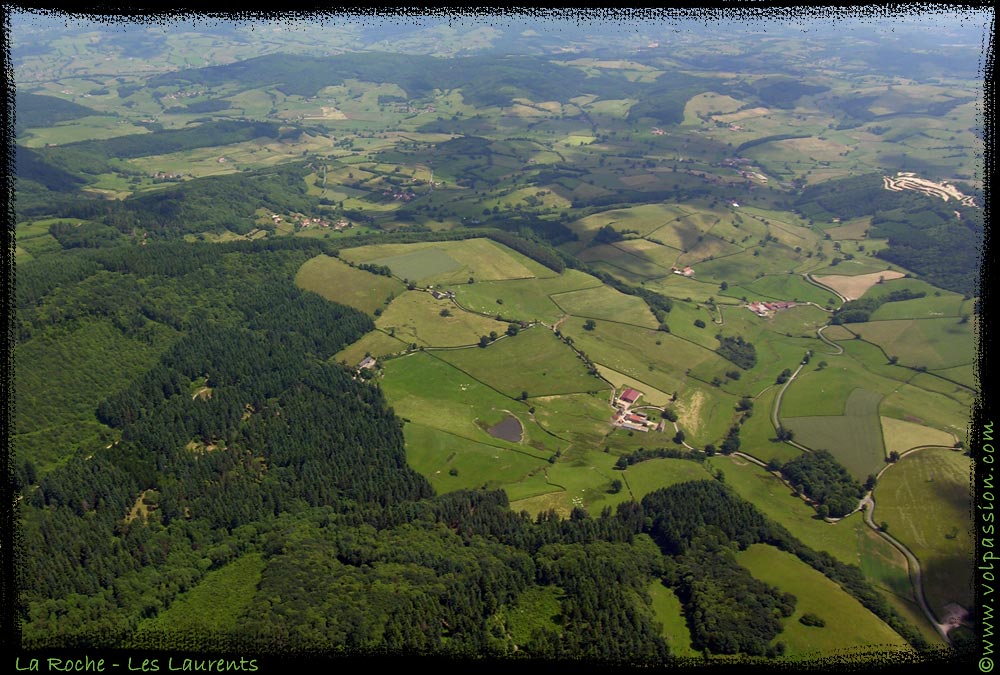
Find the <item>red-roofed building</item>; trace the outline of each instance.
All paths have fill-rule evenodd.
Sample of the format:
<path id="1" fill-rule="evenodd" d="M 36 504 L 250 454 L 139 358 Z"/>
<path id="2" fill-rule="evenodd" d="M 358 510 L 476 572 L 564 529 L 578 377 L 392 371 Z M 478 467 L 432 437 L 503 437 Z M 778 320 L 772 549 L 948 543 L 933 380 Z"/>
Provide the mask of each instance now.
<path id="1" fill-rule="evenodd" d="M 641 395 L 641 393 L 631 388 L 627 388 L 620 396 L 619 399 L 629 404 L 634 403 Z"/>

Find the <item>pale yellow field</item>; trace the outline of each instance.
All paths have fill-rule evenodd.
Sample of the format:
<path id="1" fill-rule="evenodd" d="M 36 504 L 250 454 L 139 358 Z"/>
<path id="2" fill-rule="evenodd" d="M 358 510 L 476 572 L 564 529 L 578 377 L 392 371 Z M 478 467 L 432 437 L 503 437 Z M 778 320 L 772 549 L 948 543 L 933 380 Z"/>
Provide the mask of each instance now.
<path id="1" fill-rule="evenodd" d="M 642 396 L 639 400 L 639 404 L 648 403 L 653 405 L 662 406 L 669 404 L 671 396 L 670 395 L 617 371 L 598 364 L 596 364 L 596 368 L 602 377 L 613 384 L 616 388 L 629 387 L 642 392 Z M 609 406 L 609 413 L 612 411 Z"/>
<path id="2" fill-rule="evenodd" d="M 697 435 L 701 428 L 701 410 L 706 398 L 704 393 L 696 389 L 689 389 L 682 396 L 676 405 L 676 409 L 678 417 L 678 425 L 682 428 L 688 431 L 690 435 Z"/>
<path id="3" fill-rule="evenodd" d="M 737 112 L 715 116 L 714 119 L 725 123 L 730 123 L 752 118 L 759 117 L 769 114 L 770 110 L 764 107 L 757 107 Z"/>
<path id="4" fill-rule="evenodd" d="M 901 278 L 905 276 L 902 272 L 890 270 L 854 276 L 840 275 L 826 275 L 813 277 L 816 281 L 833 289 L 849 300 L 857 299 L 863 295 L 868 289 L 877 284 L 880 278 L 887 280 Z"/>
<path id="5" fill-rule="evenodd" d="M 915 423 L 882 416 L 881 421 L 886 450 L 887 454 L 894 451 L 901 453 L 914 447 L 926 445 L 939 445 L 950 447 L 956 442 L 955 435 Z"/>
<path id="6" fill-rule="evenodd" d="M 407 345 L 400 341 L 378 330 L 375 330 L 365 335 L 333 356 L 335 362 L 343 362 L 353 367 L 363 360 L 366 354 L 370 354 L 377 359 L 381 357 L 406 351 Z"/>
<path id="7" fill-rule="evenodd" d="M 555 492 L 510 502 L 510 509 L 515 512 L 526 511 L 533 517 L 540 513 L 553 510 L 560 516 L 564 518 L 569 517 L 573 507 L 567 492 L 563 491 L 555 491 Z"/>

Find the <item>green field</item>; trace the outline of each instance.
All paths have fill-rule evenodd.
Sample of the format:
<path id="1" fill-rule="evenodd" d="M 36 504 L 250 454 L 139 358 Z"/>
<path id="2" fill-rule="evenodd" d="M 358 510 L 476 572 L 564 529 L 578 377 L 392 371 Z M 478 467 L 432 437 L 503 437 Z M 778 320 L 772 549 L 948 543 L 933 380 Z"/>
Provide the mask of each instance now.
<path id="1" fill-rule="evenodd" d="M 585 217 L 569 224 L 570 228 L 580 235 L 581 239 L 587 241 L 602 227 L 609 225 L 619 232 L 633 230 L 640 236 L 644 236 L 658 228 L 682 215 L 682 211 L 667 205 L 649 204 L 640 206 L 602 211 Z"/>
<path id="2" fill-rule="evenodd" d="M 878 410 L 882 396 L 875 392 L 857 388 L 852 391 L 846 403 L 844 416 L 820 416 L 784 417 L 781 422 L 794 433 L 796 441 L 814 450 L 824 449 L 829 450 L 854 478 L 862 483 L 869 474 L 875 474 L 883 467 L 885 456 Z"/>
<path id="3" fill-rule="evenodd" d="M 407 291 L 394 300 L 376 321 L 376 325 L 379 329 L 408 344 L 413 343 L 421 346 L 438 347 L 449 347 L 477 344 L 481 336 L 494 332 L 503 333 L 507 325 L 471 312 L 464 311 L 447 299 L 436 300 L 429 292 Z M 442 316 L 441 312 L 447 309 L 449 316 Z"/>
<path id="4" fill-rule="evenodd" d="M 427 478 L 438 494 L 464 489 L 474 489 L 482 487 L 493 489 L 518 482 L 547 463 L 542 459 L 506 448 L 485 444 L 417 423 L 405 425 L 404 432 L 408 465 Z"/>
<path id="5" fill-rule="evenodd" d="M 510 500 L 510 507 L 514 512 L 526 511 L 533 517 L 544 511 L 553 510 L 563 517 L 569 516 L 573 508 L 583 508 L 596 515 L 606 506 L 615 504 L 627 498 L 623 494 L 613 495 L 608 492 L 612 481 L 620 474 L 613 467 L 617 460 L 615 455 L 594 450 L 578 450 L 566 454 L 553 464 L 544 466 L 542 471 L 519 483 L 506 488 Z"/>
<path id="6" fill-rule="evenodd" d="M 524 321 L 542 321 L 552 325 L 563 315 L 563 311 L 550 299 L 550 295 L 581 289 L 602 287 L 600 280 L 576 270 L 567 269 L 557 277 L 496 281 L 478 281 L 473 284 L 461 284 L 454 287 L 459 304 L 473 311 L 488 314 L 500 314 L 504 317 Z"/>
<path id="7" fill-rule="evenodd" d="M 699 279 L 711 281 L 718 284 L 725 281 L 729 284 L 745 285 L 757 278 L 758 273 L 779 275 L 795 272 L 801 263 L 800 256 L 790 249 L 776 244 L 771 244 L 762 250 L 760 247 L 698 263 L 692 264 Z M 759 252 L 755 257 L 754 252 Z"/>
<path id="8" fill-rule="evenodd" d="M 753 294 L 747 300 L 780 300 L 800 302 L 813 302 L 824 307 L 828 301 L 837 301 L 836 296 L 810 283 L 798 274 L 773 274 L 764 276 L 751 282 L 742 285 Z"/>
<path id="9" fill-rule="evenodd" d="M 303 289 L 315 292 L 329 300 L 350 306 L 371 314 L 376 310 L 385 306 L 389 297 L 398 295 L 406 289 L 398 280 L 356 269 L 333 257 L 322 255 L 306 261 L 300 268 L 295 278 L 296 285 Z"/>
<path id="10" fill-rule="evenodd" d="M 976 379 L 974 363 L 950 368 L 934 370 L 933 373 L 947 379 L 964 385 L 970 389 L 975 390 L 979 388 Z"/>
<path id="11" fill-rule="evenodd" d="M 971 322 L 960 324 L 955 318 L 933 318 L 929 319 L 889 320 L 851 324 L 850 329 L 862 335 L 863 339 L 876 344 L 889 356 L 898 356 L 900 364 L 914 367 L 922 367 L 932 370 L 948 368 L 971 363 L 975 360 L 975 345 Z"/>
<path id="12" fill-rule="evenodd" d="M 670 273 L 670 267 L 676 260 L 679 251 L 639 240 L 617 242 L 613 245 L 600 245 L 589 248 L 579 253 L 580 260 L 590 263 L 599 268 L 633 282 L 656 278 Z"/>
<path id="13" fill-rule="evenodd" d="M 776 431 L 771 420 L 771 412 L 775 398 L 780 387 L 776 385 L 766 389 L 753 399 L 754 406 L 751 418 L 742 424 L 740 435 L 741 443 L 740 450 L 764 462 L 774 459 L 784 463 L 800 455 L 801 451 L 786 443 L 778 441 L 776 437 Z"/>
<path id="14" fill-rule="evenodd" d="M 453 365 L 470 376 L 513 398 L 519 397 L 525 390 L 531 397 L 605 390 L 609 387 L 605 382 L 589 374 L 585 366 L 572 350 L 547 329 L 539 326 L 519 332 L 517 336 L 503 338 L 485 348 L 478 348 L 436 352 L 439 358 Z"/>
<path id="15" fill-rule="evenodd" d="M 574 318 L 566 321 L 561 327 L 562 333 L 572 338 L 576 347 L 584 352 L 592 361 L 634 378 L 662 391 L 671 392 L 681 390 L 686 384 L 686 371 L 703 363 L 724 372 L 728 363 L 714 352 L 670 334 L 658 331 L 597 320 L 595 329 L 590 331 L 583 329 L 584 320 Z"/>
<path id="16" fill-rule="evenodd" d="M 884 398 L 880 407 L 880 414 L 932 427 L 956 435 L 960 439 L 965 439 L 971 415 L 970 406 L 945 395 L 912 385 L 904 384 Z"/>
<path id="17" fill-rule="evenodd" d="M 939 296 L 930 295 L 917 299 L 883 303 L 870 317 L 872 321 L 911 319 L 923 319 L 943 317 L 952 317 L 959 318 L 964 301 L 962 295 L 947 293 L 943 293 Z"/>
<path id="18" fill-rule="evenodd" d="M 613 411 L 609 399 L 610 391 L 605 390 L 595 394 L 588 393 L 533 397 L 528 401 L 536 410 L 534 418 L 540 426 L 549 433 L 570 442 L 566 449 L 566 454 L 571 454 L 575 449 L 590 450 L 602 447 L 606 442 L 608 434 L 612 431 L 611 420 Z"/>
<path id="19" fill-rule="evenodd" d="M 387 361 L 384 365 L 385 376 L 381 381 L 381 386 L 390 404 L 401 418 L 438 429 L 479 443 L 521 450 L 539 458 L 546 458 L 565 442 L 556 443 L 535 424 L 530 422 L 525 404 L 514 400 L 492 389 L 430 354 L 418 353 Z M 525 430 L 525 438 L 521 444 L 507 442 L 489 435 L 485 429 L 501 421 L 508 414 L 513 414 L 519 418 Z"/>
<path id="20" fill-rule="evenodd" d="M 654 616 L 662 625 L 661 633 L 668 643 L 672 655 L 682 658 L 693 658 L 700 655 L 691 645 L 690 633 L 680 600 L 671 588 L 656 580 L 651 583 L 649 589 Z"/>
<path id="21" fill-rule="evenodd" d="M 830 314 L 816 307 L 809 305 L 804 305 L 777 311 L 769 320 L 769 329 L 777 333 L 806 338 L 814 338 L 817 330 L 829 321 Z"/>
<path id="22" fill-rule="evenodd" d="M 551 295 L 550 299 L 566 313 L 575 316 L 607 320 L 654 329 L 659 325 L 645 301 L 635 296 L 626 295 L 606 285 L 593 288 Z"/>
<path id="23" fill-rule="evenodd" d="M 647 494 L 658 489 L 686 481 L 705 480 L 711 477 L 702 464 L 692 460 L 669 458 L 657 458 L 630 465 L 626 470 L 619 472 L 628 489 L 623 492 L 628 492 L 634 500 L 639 501 Z M 614 503 L 618 500 L 609 499 L 609 503 Z"/>
<path id="24" fill-rule="evenodd" d="M 843 355 L 829 355 L 817 353 L 787 388 L 779 413 L 781 419 L 808 416 L 829 416 L 844 415 L 848 399 L 853 391 L 859 387 L 886 394 L 900 384 L 874 373 L 868 363 L 852 358 L 850 352 Z M 825 361 L 827 365 L 821 369 L 818 364 Z M 846 346 L 854 344 L 849 342 L 840 344 Z M 911 373 L 899 370 L 907 376 Z"/>
<path id="25" fill-rule="evenodd" d="M 469 278 L 482 281 L 556 276 L 556 273 L 517 252 L 487 239 L 478 238 L 456 241 L 428 242 L 408 244 L 382 244 L 346 249 L 340 254 L 343 258 L 357 263 L 366 262 L 389 267 L 395 276 L 423 285 L 450 285 L 466 283 Z"/>
<path id="26" fill-rule="evenodd" d="M 765 544 L 755 544 L 736 555 L 738 563 L 748 569 L 754 577 L 796 596 L 795 613 L 790 617 L 782 619 L 783 631 L 775 640 L 786 644 L 786 657 L 814 657 L 828 655 L 839 650 L 849 650 L 853 653 L 868 651 L 872 653 L 887 648 L 910 649 L 904 639 L 837 584 L 801 561 L 794 555 Z M 798 619 L 805 613 L 815 614 L 825 622 L 824 627 L 804 626 Z"/>
<path id="27" fill-rule="evenodd" d="M 675 300 L 672 309 L 666 317 L 666 322 L 670 330 L 671 335 L 684 339 L 713 351 L 718 348 L 719 342 L 715 337 L 719 328 L 715 322 L 718 317 L 718 310 L 712 311 L 707 306 Z M 728 313 L 739 311 L 738 308 L 726 306 L 724 312 Z M 703 329 L 694 324 L 698 319 L 706 325 Z"/>
<path id="28" fill-rule="evenodd" d="M 903 458 L 883 474 L 874 492 L 876 507 L 874 514 L 876 522 L 886 522 L 892 535 L 904 543 L 921 562 L 927 599 L 938 619 L 942 619 L 944 606 L 954 602 L 969 610 L 973 606 L 971 557 L 975 546 L 969 527 L 971 459 L 962 453 L 949 450 L 928 449 L 912 453 Z"/>

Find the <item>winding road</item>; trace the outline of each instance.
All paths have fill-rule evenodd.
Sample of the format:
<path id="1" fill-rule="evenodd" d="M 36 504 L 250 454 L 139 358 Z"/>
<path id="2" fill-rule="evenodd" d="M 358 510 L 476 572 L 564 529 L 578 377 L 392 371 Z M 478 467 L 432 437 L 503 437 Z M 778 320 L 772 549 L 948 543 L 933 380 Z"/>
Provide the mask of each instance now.
<path id="1" fill-rule="evenodd" d="M 844 349 L 839 345 L 826 338 L 822 333 L 823 330 L 829 327 L 829 324 L 821 327 L 817 330 L 817 335 L 823 342 L 839 351 L 833 353 L 833 355 L 839 355 L 844 353 Z"/>
<path id="2" fill-rule="evenodd" d="M 908 573 L 917 601 L 926 617 L 947 644 L 951 643 L 948 634 L 949 625 L 939 623 L 929 607 L 924 594 L 922 572 L 919 561 L 906 546 L 876 525 L 873 518 L 875 503 L 871 492 L 868 492 L 863 499 L 860 507 L 864 515 L 864 519 L 866 524 L 903 554 L 907 561 Z"/>
<path id="3" fill-rule="evenodd" d="M 935 628 L 946 644 L 952 644 L 947 634 L 949 625 L 939 623 L 929 606 L 925 598 L 922 572 L 918 559 L 905 545 L 884 531 L 875 524 L 873 518 L 875 503 L 870 490 L 861 501 L 858 507 L 864 514 L 864 521 L 869 527 L 904 555 L 907 562 L 907 572 L 917 601 L 926 618 Z M 772 412 L 772 422 L 776 429 L 781 426 L 778 415 L 782 397 L 788 387 L 806 364 L 801 363 L 784 384 L 776 397 Z M 767 466 L 758 459 L 744 453 L 736 452 L 735 454 L 762 466 Z M 807 452 L 812 450 L 789 439 L 787 443 Z M 878 478 L 892 465 L 887 465 L 879 473 Z M 826 519 L 831 523 L 835 523 L 841 519 Z M 818 334 L 826 341 L 819 329 Z"/>

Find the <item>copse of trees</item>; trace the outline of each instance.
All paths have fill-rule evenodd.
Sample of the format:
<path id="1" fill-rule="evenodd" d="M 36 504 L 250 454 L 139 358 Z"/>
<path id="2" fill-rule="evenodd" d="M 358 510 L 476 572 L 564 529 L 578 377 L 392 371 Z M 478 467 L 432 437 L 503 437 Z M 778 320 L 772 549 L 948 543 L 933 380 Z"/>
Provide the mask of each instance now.
<path id="1" fill-rule="evenodd" d="M 813 452 L 805 453 L 788 462 L 781 467 L 781 472 L 787 481 L 826 509 L 831 517 L 842 517 L 854 511 L 858 505 L 858 501 L 864 494 L 864 489 L 827 450 L 818 450 Z"/>
<path id="2" fill-rule="evenodd" d="M 755 366 L 757 361 L 756 350 L 753 344 L 744 340 L 742 336 L 722 336 L 719 338 L 720 344 L 716 351 L 723 357 L 745 370 L 751 369 Z"/>

